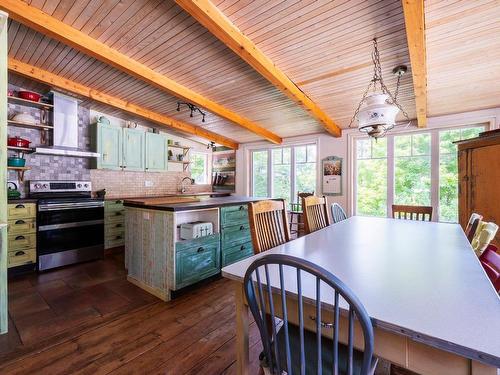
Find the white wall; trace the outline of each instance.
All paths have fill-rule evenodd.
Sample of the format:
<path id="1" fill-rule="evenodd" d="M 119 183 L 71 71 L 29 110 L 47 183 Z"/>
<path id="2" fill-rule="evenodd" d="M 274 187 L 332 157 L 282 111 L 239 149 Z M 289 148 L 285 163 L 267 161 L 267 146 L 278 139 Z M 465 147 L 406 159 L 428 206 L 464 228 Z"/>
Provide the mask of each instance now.
<path id="1" fill-rule="evenodd" d="M 337 202 L 350 213 L 351 209 L 350 204 L 351 197 L 349 181 L 352 177 L 352 164 L 350 158 L 350 149 L 353 144 L 352 139 L 359 134 L 358 129 L 349 129 L 343 131 L 342 137 L 336 138 L 325 133 L 312 135 L 289 138 L 285 138 L 282 145 L 276 145 L 275 147 L 280 147 L 293 144 L 317 142 L 318 148 L 317 193 L 321 195 L 321 160 L 328 156 L 337 156 L 343 158 L 343 167 L 342 196 L 328 196 L 329 203 Z M 500 128 L 500 108 L 490 109 L 457 114 L 428 118 L 428 128 L 458 126 L 479 123 L 489 123 L 490 129 L 496 129 Z M 236 154 L 236 194 L 243 195 L 250 195 L 250 151 L 253 149 L 274 147 L 270 143 L 264 141 L 241 144 L 239 149 Z M 393 130 L 399 132 L 415 131 L 414 126 L 407 129 L 397 129 Z"/>

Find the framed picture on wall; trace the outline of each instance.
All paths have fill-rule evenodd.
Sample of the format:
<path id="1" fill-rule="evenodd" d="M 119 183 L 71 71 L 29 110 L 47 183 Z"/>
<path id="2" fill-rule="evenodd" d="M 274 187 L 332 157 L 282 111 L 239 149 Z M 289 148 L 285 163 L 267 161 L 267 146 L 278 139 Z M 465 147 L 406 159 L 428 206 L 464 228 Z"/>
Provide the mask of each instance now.
<path id="1" fill-rule="evenodd" d="M 330 156 L 323 159 L 322 162 L 322 194 L 327 195 L 342 195 L 342 158 L 334 156 Z"/>

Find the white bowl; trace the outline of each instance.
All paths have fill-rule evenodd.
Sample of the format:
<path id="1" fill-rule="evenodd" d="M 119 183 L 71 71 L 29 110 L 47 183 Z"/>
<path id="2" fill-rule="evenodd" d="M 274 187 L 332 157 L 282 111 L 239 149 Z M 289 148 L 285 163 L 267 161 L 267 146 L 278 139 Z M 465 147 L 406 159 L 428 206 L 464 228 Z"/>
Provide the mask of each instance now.
<path id="1" fill-rule="evenodd" d="M 32 125 L 36 124 L 36 121 L 34 117 L 27 113 L 18 113 L 11 119 L 14 121 L 18 122 Z"/>

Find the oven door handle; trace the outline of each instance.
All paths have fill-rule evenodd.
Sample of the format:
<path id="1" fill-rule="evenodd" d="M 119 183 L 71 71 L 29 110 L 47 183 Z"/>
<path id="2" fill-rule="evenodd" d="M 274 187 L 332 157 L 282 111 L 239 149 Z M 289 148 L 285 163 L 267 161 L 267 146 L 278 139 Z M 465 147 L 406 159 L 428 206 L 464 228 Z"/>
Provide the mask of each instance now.
<path id="1" fill-rule="evenodd" d="M 97 208 L 104 207 L 104 202 L 98 202 L 94 203 L 83 203 L 61 204 L 43 204 L 38 206 L 38 211 L 52 211 L 65 210 L 78 209 Z"/>
<path id="2" fill-rule="evenodd" d="M 39 226 L 38 231 L 46 231 L 53 230 L 70 228 L 88 226 L 95 225 L 104 224 L 104 220 L 100 219 L 102 220 L 92 220 L 88 221 L 76 222 L 57 224 L 45 225 Z"/>

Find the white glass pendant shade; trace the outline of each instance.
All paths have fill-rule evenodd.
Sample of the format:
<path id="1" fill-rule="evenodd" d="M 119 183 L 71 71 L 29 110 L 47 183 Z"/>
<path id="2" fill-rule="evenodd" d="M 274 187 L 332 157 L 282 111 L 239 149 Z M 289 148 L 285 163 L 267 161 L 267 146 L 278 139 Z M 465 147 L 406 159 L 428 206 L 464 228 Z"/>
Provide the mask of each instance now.
<path id="1" fill-rule="evenodd" d="M 384 94 L 373 94 L 366 97 L 365 104 L 359 111 L 357 118 L 358 120 L 358 130 L 365 132 L 370 136 L 376 138 L 383 137 L 387 131 L 393 128 L 396 122 L 395 120 L 398 113 L 399 113 L 399 109 L 396 105 L 387 103 L 388 95 Z"/>

